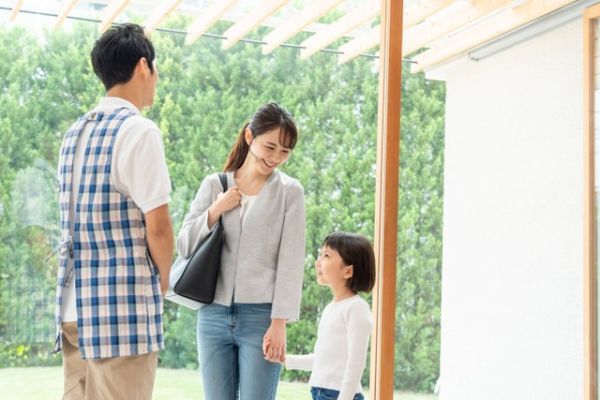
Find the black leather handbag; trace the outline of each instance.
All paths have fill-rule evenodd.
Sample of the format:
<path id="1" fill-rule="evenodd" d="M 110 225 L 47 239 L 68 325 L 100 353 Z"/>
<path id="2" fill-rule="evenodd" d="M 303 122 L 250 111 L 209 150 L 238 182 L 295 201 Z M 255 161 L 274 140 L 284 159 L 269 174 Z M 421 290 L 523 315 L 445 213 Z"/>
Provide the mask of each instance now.
<path id="1" fill-rule="evenodd" d="M 196 302 L 207 304 L 212 303 L 214 299 L 216 286 L 221 264 L 221 254 L 224 236 L 222 217 L 219 217 L 217 224 L 207 237 L 203 239 L 185 265 L 176 282 L 171 282 L 175 294 Z M 227 179 L 225 173 L 220 173 L 219 176 L 224 193 L 228 188 Z"/>

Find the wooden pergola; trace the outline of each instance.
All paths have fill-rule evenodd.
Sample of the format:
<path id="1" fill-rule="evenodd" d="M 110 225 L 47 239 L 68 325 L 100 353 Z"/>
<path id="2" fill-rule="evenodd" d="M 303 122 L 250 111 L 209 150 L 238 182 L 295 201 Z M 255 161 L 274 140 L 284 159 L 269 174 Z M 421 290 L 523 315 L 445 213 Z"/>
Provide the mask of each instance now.
<path id="1" fill-rule="evenodd" d="M 190 44 L 209 31 L 218 20 L 234 22 L 221 36 L 224 50 L 230 48 L 260 26 L 274 28 L 257 42 L 263 45 L 263 54 L 269 54 L 303 31 L 312 33 L 307 39 L 293 46 L 300 48 L 300 58 L 307 58 L 319 51 L 326 50 L 337 53 L 339 63 L 343 64 L 379 46 L 382 41 L 383 9 L 381 0 L 305 0 L 300 8 L 290 0 L 208 0 L 204 1 L 168 0 L 159 1 L 143 0 L 0 0 L 0 9 L 10 10 L 9 21 L 14 21 L 20 13 L 41 11 L 47 15 L 56 15 L 55 27 L 60 28 L 67 19 L 80 17 L 98 20 L 101 33 L 112 23 L 126 20 L 128 10 L 142 11 L 148 15 L 143 24 L 149 33 L 159 28 L 169 16 L 177 14 L 190 16 L 195 19 L 186 29 L 186 43 Z M 402 55 L 414 61 L 412 72 L 423 71 L 445 62 L 571 3 L 576 0 L 408 0 L 392 2 L 394 7 L 405 4 L 403 11 L 403 38 Z M 333 11 L 342 15 L 333 22 L 326 24 L 316 22 Z M 346 41 L 333 49 L 326 48 L 344 37 Z"/>
<path id="2" fill-rule="evenodd" d="M 393 398 L 394 376 L 395 315 L 400 126 L 402 61 L 408 58 L 413 62 L 412 72 L 426 71 L 464 55 L 480 46 L 574 2 L 575 0 L 308 0 L 298 9 L 290 0 L 207 0 L 202 6 L 183 0 L 150 1 L 144 0 L 85 1 L 81 0 L 48 1 L 18 0 L 0 1 L 0 9 L 11 11 L 7 21 L 15 21 L 21 13 L 42 13 L 56 18 L 55 27 L 60 28 L 68 18 L 98 21 L 100 32 L 106 30 L 112 23 L 125 21 L 128 8 L 136 7 L 150 11 L 143 25 L 148 33 L 158 29 L 171 14 L 191 15 L 194 19 L 186 29 L 186 43 L 191 44 L 202 36 L 216 36 L 223 40 L 223 48 L 228 49 L 240 41 L 251 41 L 246 37 L 259 26 L 272 28 L 261 40 L 250 40 L 263 46 L 263 54 L 271 54 L 280 46 L 297 47 L 301 58 L 307 58 L 320 51 L 327 51 L 336 54 L 339 64 L 347 63 L 379 46 L 380 72 L 376 186 L 375 243 L 378 271 L 373 300 L 373 309 L 376 321 L 372 342 L 371 379 L 371 399 L 386 400 Z M 226 31 L 218 35 L 208 33 L 218 20 L 234 22 Z M 334 10 L 342 15 L 327 25 L 317 21 Z M 298 45 L 286 42 L 301 32 L 312 34 Z M 327 47 L 342 42 L 336 49 Z M 96 13 L 84 12 L 92 7 Z"/>

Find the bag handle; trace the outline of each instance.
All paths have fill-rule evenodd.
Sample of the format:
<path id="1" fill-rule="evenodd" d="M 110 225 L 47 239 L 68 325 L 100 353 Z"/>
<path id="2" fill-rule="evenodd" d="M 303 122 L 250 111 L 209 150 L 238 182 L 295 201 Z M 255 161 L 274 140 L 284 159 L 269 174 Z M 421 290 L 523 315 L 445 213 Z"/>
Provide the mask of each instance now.
<path id="1" fill-rule="evenodd" d="M 220 182 L 223 189 L 223 193 L 224 193 L 228 190 L 228 186 L 227 177 L 225 173 L 221 173 L 217 174 L 219 175 Z M 222 214 L 219 218 L 219 223 L 222 227 Z"/>

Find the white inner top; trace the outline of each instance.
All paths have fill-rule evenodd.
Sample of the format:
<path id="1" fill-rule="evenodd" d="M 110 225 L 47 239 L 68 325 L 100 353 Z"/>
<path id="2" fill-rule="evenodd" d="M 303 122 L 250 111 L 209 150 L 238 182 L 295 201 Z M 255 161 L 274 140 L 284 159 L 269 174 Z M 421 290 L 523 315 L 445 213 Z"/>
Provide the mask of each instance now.
<path id="1" fill-rule="evenodd" d="M 243 223 L 250 209 L 255 202 L 257 195 L 252 196 L 246 195 L 242 193 L 242 195 L 240 203 L 240 214 L 241 222 Z"/>

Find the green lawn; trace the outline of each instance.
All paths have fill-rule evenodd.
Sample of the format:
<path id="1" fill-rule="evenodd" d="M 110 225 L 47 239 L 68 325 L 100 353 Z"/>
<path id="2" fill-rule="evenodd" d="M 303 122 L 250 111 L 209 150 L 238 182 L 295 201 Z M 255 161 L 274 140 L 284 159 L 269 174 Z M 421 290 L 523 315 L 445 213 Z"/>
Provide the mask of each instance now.
<path id="1" fill-rule="evenodd" d="M 58 367 L 34 367 L 30 368 L 8 368 L 0 369 L 0 397 L 15 400 L 45 400 L 60 399 L 62 386 L 62 369 Z M 194 371 L 166 369 L 159 368 L 157 372 L 153 400 L 200 400 L 204 399 L 198 373 Z M 278 391 L 278 400 L 302 400 L 310 398 L 307 385 L 303 383 L 287 382 L 281 382 Z M 394 395 L 394 399 L 403 400 L 437 400 L 436 395 L 404 393 L 398 392 Z"/>

